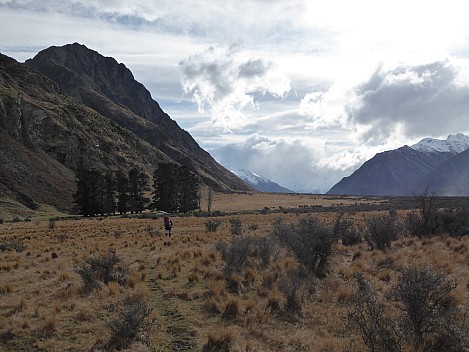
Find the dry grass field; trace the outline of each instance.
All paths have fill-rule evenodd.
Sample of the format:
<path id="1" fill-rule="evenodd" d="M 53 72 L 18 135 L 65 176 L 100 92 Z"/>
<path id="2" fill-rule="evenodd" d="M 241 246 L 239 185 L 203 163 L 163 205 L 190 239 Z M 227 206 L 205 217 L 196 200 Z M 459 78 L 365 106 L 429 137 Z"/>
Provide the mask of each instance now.
<path id="1" fill-rule="evenodd" d="M 466 338 L 468 331 L 463 319 L 469 305 L 469 235 L 459 239 L 443 235 L 422 238 L 402 236 L 384 250 L 371 250 L 365 241 L 347 247 L 339 241 L 334 241 L 325 274 L 318 277 L 307 273 L 285 248 L 276 248 L 265 262 L 261 263 L 262 253 L 255 253 L 236 270 L 227 271 L 228 259 L 235 266 L 237 260 L 224 256 L 221 248 L 231 248 L 232 238 L 267 239 L 272 237 L 273 225 L 281 217 L 286 224 L 298 222 L 301 218 L 313 216 L 326 226 L 333 222 L 341 208 L 365 203 L 369 208 L 367 212 L 354 212 L 349 217 L 359 226 L 369 214 L 381 214 L 381 210 L 372 209 L 383 200 L 351 197 L 340 199 L 324 196 L 252 194 L 214 194 L 211 210 L 224 212 L 215 217 L 173 216 L 175 227 L 171 238 L 165 236 L 162 219 L 123 217 L 53 220 L 32 217 L 30 221 L 4 222 L 0 229 L 0 351 L 101 351 L 112 350 L 135 351 L 361 351 L 368 350 L 360 334 L 350 323 L 350 310 L 356 306 L 357 276 L 367 281 L 382 301 L 389 317 L 397 317 L 403 306 L 391 295 L 404 267 L 429 267 L 456 280 L 457 285 L 445 299 L 446 305 L 451 306 Z M 96 265 L 103 262 L 111 267 L 113 273 L 97 273 Z M 232 220 L 238 218 L 242 233 L 232 236 Z M 207 232 L 208 222 L 219 224 L 215 231 Z M 316 212 L 316 207 L 334 207 L 334 211 Z M 404 343 L 401 350 L 418 351 Z M 399 210 L 398 214 L 402 219 L 409 210 Z"/>

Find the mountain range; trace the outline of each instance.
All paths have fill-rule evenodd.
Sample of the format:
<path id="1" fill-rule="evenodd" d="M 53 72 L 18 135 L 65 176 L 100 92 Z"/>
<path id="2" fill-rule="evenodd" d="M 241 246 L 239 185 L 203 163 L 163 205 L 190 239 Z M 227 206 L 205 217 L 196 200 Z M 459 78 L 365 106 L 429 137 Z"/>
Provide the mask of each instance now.
<path id="1" fill-rule="evenodd" d="M 83 45 L 75 43 L 59 47 L 51 47 L 40 52 L 32 59 L 21 63 L 0 53 L 0 196 L 17 201 L 33 209 L 40 204 L 50 204 L 61 210 L 69 211 L 73 204 L 72 194 L 75 188 L 75 175 L 79 166 L 105 171 L 128 170 L 134 166 L 151 175 L 158 162 L 171 162 L 186 166 L 199 175 L 203 183 L 215 190 L 222 191 L 253 191 L 253 188 L 218 163 L 185 131 L 163 111 L 144 86 L 135 80 L 130 70 L 113 58 L 105 57 Z"/>
<path id="2" fill-rule="evenodd" d="M 250 171 L 242 168 L 231 166 L 226 167 L 233 173 L 255 189 L 260 192 L 281 193 L 294 193 L 294 192 L 284 187 L 283 187 L 267 178 Z"/>
<path id="3" fill-rule="evenodd" d="M 377 154 L 371 159 L 367 161 L 351 175 L 342 179 L 329 190 L 326 194 L 375 196 L 388 195 L 409 195 L 420 194 L 426 190 L 436 195 L 447 196 L 464 196 L 469 195 L 469 137 L 463 134 L 450 135 L 446 140 L 426 138 L 411 147 L 407 146 Z"/>

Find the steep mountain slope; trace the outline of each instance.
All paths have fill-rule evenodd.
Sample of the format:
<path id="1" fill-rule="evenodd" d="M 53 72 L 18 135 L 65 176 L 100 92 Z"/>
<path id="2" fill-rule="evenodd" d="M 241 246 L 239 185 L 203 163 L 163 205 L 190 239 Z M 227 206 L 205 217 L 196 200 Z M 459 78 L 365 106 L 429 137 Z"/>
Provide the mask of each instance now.
<path id="1" fill-rule="evenodd" d="M 150 175 L 159 162 L 177 162 L 156 146 L 160 146 L 171 154 L 178 156 L 180 162 L 196 159 L 194 163 L 188 162 L 212 188 L 223 190 L 253 190 L 250 186 L 215 162 L 186 132 L 179 129 L 176 123 L 166 115 L 154 116 L 155 121 L 163 120 L 159 125 L 141 117 L 122 104 L 113 102 L 102 94 L 95 94 L 89 85 L 77 85 L 76 91 L 83 95 L 89 95 L 97 108 L 116 117 L 116 121 L 83 104 L 69 95 L 55 82 L 32 68 L 0 53 L 0 200 L 13 199 L 34 210 L 41 204 L 48 204 L 69 212 L 73 204 L 72 197 L 75 187 L 75 173 L 80 165 L 104 171 L 129 170 L 133 167 L 143 169 Z M 142 136 L 148 133 L 153 144 L 136 135 L 140 127 Z M 87 77 L 73 74 L 73 80 L 86 81 Z M 178 142 L 188 140 L 182 148 Z M 125 126 L 132 126 L 135 132 L 128 130 Z"/>
<path id="2" fill-rule="evenodd" d="M 376 154 L 374 157 L 366 162 L 349 177 L 345 177 L 330 189 L 326 194 L 357 195 L 410 195 L 422 192 L 420 180 L 427 175 L 439 165 L 453 156 L 453 154 L 448 152 L 430 153 L 424 153 L 406 146 L 397 149 Z"/>
<path id="3" fill-rule="evenodd" d="M 423 178 L 420 182 L 423 185 L 429 185 L 431 191 L 437 195 L 454 196 L 469 196 L 469 149 L 458 154 L 440 165 L 427 176 Z"/>
<path id="4" fill-rule="evenodd" d="M 410 195 L 423 192 L 426 188 L 439 195 L 464 195 L 468 194 L 469 177 L 465 176 L 469 170 L 469 155 L 466 151 L 469 147 L 469 137 L 459 133 L 455 135 L 451 135 L 445 140 L 426 138 L 411 147 L 406 146 L 393 150 L 379 153 L 365 163 L 350 176 L 344 178 L 329 190 L 327 194 L 367 195 Z"/>
<path id="5" fill-rule="evenodd" d="M 59 47 L 51 47 L 40 52 L 33 59 L 25 61 L 27 65 L 36 69 L 53 80 L 66 92 L 79 101 L 113 121 L 121 127 L 130 131 L 160 150 L 172 159 L 181 164 L 190 168 L 202 177 L 203 181 L 211 187 L 220 190 L 239 190 L 243 191 L 252 190 L 249 186 L 216 162 L 207 152 L 203 150 L 187 132 L 183 130 L 163 111 L 144 86 L 135 80 L 131 72 L 121 63 L 120 65 L 114 58 L 105 57 L 83 45 L 76 43 Z"/>
<path id="6" fill-rule="evenodd" d="M 75 171 L 80 163 L 90 168 L 105 170 L 129 169 L 133 166 L 140 167 L 149 172 L 153 170 L 150 166 L 162 161 L 170 162 L 170 158 L 153 146 L 115 124 L 93 110 L 81 104 L 71 97 L 63 94 L 57 84 L 34 70 L 0 53 L 0 196 L 7 196 L 31 207 L 38 203 L 52 204 L 63 210 L 70 210 L 72 203 L 72 195 L 75 184 Z"/>

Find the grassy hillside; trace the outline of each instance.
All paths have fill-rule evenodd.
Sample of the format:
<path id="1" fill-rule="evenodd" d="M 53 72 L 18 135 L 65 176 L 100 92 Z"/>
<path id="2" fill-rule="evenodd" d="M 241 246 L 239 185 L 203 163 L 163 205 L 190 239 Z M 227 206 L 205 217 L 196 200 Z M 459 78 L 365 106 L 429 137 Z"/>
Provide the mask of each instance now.
<path id="1" fill-rule="evenodd" d="M 326 270 L 318 277 L 300 265 L 298 259 L 282 245 L 268 246 L 275 225 L 280 217 L 284 224 L 295 224 L 313 215 L 325 228 L 337 220 L 337 212 L 351 205 L 359 209 L 348 218 L 360 228 L 371 215 L 382 215 L 383 199 L 363 198 L 357 199 L 299 195 L 239 195 L 215 194 L 211 208 L 226 214 L 214 217 L 173 217 L 175 225 L 172 238 L 164 236 L 163 221 L 155 215 L 138 218 L 122 217 L 69 220 L 33 220 L 0 224 L 0 351 L 96 351 L 118 349 L 136 351 L 368 351 L 360 332 L 349 318 L 359 303 L 359 284 L 367 281 L 375 299 L 367 303 L 380 302 L 382 310 L 381 318 L 390 317 L 396 322 L 403 317 L 403 304 L 391 294 L 402 276 L 402 268 L 428 268 L 450 279 L 457 278 L 457 285 L 445 299 L 445 307 L 449 307 L 454 321 L 459 324 L 463 337 L 468 337 L 468 326 L 462 324 L 469 302 L 469 237 L 459 239 L 443 235 L 423 237 L 401 236 L 383 251 L 371 250 L 364 240 L 349 246 L 334 240 Z M 241 260 L 244 242 L 259 244 L 245 260 Z M 402 351 L 416 351 L 407 336 L 402 336 Z M 410 210 L 398 210 L 398 217 L 403 220 Z M 240 225 L 240 234 L 233 237 L 233 225 Z M 104 275 L 98 268 L 106 266 L 113 269 Z M 126 315 L 136 318 L 124 325 Z M 213 232 L 206 231 L 210 224 L 217 229 Z"/>

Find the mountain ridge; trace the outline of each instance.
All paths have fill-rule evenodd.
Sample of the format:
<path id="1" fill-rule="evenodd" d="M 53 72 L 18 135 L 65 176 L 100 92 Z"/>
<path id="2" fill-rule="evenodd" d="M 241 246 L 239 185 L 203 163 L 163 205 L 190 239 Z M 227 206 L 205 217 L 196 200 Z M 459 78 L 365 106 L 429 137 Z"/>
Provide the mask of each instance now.
<path id="1" fill-rule="evenodd" d="M 273 193 L 296 193 L 292 191 L 265 177 L 256 174 L 246 169 L 232 166 L 226 167 L 233 173 L 239 177 L 258 191 L 262 192 Z"/>
<path id="2" fill-rule="evenodd" d="M 451 135 L 445 140 L 426 138 L 411 147 L 405 146 L 392 150 L 379 153 L 367 161 L 358 169 L 349 176 L 345 177 L 333 186 L 326 194 L 377 196 L 393 195 L 400 196 L 419 194 L 428 188 L 437 195 L 469 195 L 469 179 L 464 176 L 458 176 L 455 171 L 451 176 L 445 175 L 452 164 L 452 170 L 458 170 L 466 163 L 465 158 L 469 158 L 469 152 L 465 153 L 469 147 L 469 137 L 460 133 L 455 135 Z M 456 192 L 451 184 L 456 181 L 459 185 Z M 463 153 L 468 156 L 459 157 Z"/>
<path id="3" fill-rule="evenodd" d="M 172 162 L 191 167 L 209 187 L 215 190 L 228 191 L 254 191 L 251 187 L 220 165 L 165 113 L 153 117 L 155 121 L 161 120 L 158 125 L 138 115 L 120 102 L 115 102 L 101 93 L 101 84 L 90 83 L 90 77 L 54 64 L 48 67 L 69 78 L 68 87 L 63 86 L 61 80 L 55 81 L 31 66 L 34 61 L 23 64 L 0 53 L 0 197 L 10 198 L 24 204 L 31 210 L 41 204 L 50 204 L 63 211 L 71 211 L 73 204 L 72 194 L 75 188 L 75 173 L 80 165 L 103 171 L 128 170 L 134 166 L 151 175 L 156 165 L 162 162 Z M 123 64 L 117 64 L 116 70 L 129 77 L 133 77 Z M 102 82 L 106 80 L 105 68 L 101 67 L 95 73 L 101 75 Z M 84 104 L 68 93 L 72 92 L 90 105 Z M 154 106 L 150 109 L 161 110 L 156 102 L 152 99 Z M 92 109 L 91 101 L 101 108 Z M 122 84 L 121 95 L 125 90 L 125 84 Z M 83 46 L 78 46 L 82 50 L 90 50 Z M 151 97 L 148 93 L 142 102 Z M 48 61 L 43 57 L 43 64 Z"/>
<path id="4" fill-rule="evenodd" d="M 469 137 L 461 133 L 458 133 L 454 135 L 449 135 L 446 140 L 442 140 L 434 138 L 425 138 L 410 147 L 413 149 L 424 152 L 450 152 L 454 154 L 461 153 L 469 148 Z"/>
<path id="5" fill-rule="evenodd" d="M 157 148 L 181 165 L 188 167 L 201 176 L 205 184 L 217 190 L 253 191 L 246 184 L 230 173 L 213 159 L 210 154 L 201 148 L 194 139 L 163 111 L 147 89 L 133 78 L 133 74 L 122 63 L 118 63 L 114 58 L 105 57 L 81 44 L 76 43 L 58 47 L 53 46 L 39 52 L 33 59 L 27 60 L 25 64 L 39 71 L 54 81 L 69 94 L 87 106 L 113 121 L 120 126 L 132 132 L 140 138 Z"/>

